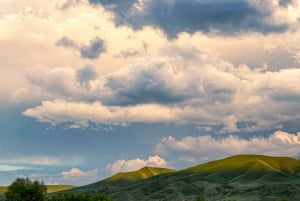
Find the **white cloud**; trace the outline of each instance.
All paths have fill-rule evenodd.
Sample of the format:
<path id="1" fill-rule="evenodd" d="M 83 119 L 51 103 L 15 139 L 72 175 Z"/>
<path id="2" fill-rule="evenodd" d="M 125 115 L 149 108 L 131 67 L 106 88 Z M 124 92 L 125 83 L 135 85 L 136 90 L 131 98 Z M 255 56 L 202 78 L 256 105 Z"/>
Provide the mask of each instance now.
<path id="1" fill-rule="evenodd" d="M 150 156 L 148 159 L 144 160 L 139 158 L 128 160 L 118 160 L 113 163 L 108 164 L 106 168 L 108 170 L 113 173 L 124 172 L 134 171 L 146 166 L 157 167 L 165 167 L 167 166 L 167 162 L 162 158 L 160 156 L 156 155 L 157 156 Z"/>
<path id="2" fill-rule="evenodd" d="M 97 174 L 98 173 L 98 169 L 88 170 L 90 171 L 85 171 L 85 172 L 81 170 L 78 168 L 72 168 L 68 171 L 65 171 L 61 172 L 61 175 L 66 178 L 75 177 L 75 178 L 78 177 L 85 177 Z"/>
<path id="3" fill-rule="evenodd" d="M 62 159 L 56 158 L 57 157 L 43 156 L 24 156 L 20 157 L 0 158 L 0 163 L 3 164 L 10 164 L 8 165 L 16 164 L 33 165 L 52 166 L 59 165 L 63 163 Z"/>
<path id="4" fill-rule="evenodd" d="M 299 21 L 298 20 L 300 16 L 300 11 L 299 13 L 300 6 L 299 1 L 295 0 L 291 0 L 286 6 L 280 5 L 281 0 L 263 0 L 265 1 L 257 0 L 250 0 L 249 2 L 253 5 L 259 10 L 264 13 L 270 13 L 270 16 L 269 16 L 264 19 L 266 23 L 266 24 L 273 25 L 292 25 L 296 27 L 297 26 Z"/>
<path id="5" fill-rule="evenodd" d="M 293 121 L 300 118 L 299 89 L 299 75 L 298 62 L 294 59 L 299 53 L 299 32 L 291 32 L 267 35 L 253 34 L 228 37 L 216 36 L 212 37 L 204 34 L 191 34 L 183 33 L 169 42 L 161 31 L 152 27 L 145 27 L 138 31 L 125 26 L 114 26 L 113 15 L 100 6 L 94 7 L 89 5 L 87 1 L 67 0 L 63 1 L 37 2 L 31 1 L 14 5 L 7 1 L 0 9 L 0 23 L 4 31 L 0 33 L 1 45 L 5 51 L 0 51 L 0 78 L 3 83 L 0 88 L 0 96 L 18 104 L 29 103 L 40 106 L 27 109 L 24 114 L 53 124 L 69 122 L 78 125 L 87 126 L 87 122 L 115 125 L 125 121 L 115 112 L 111 112 L 111 105 L 117 106 L 118 113 L 132 113 L 133 108 L 159 108 L 172 114 L 162 119 L 159 115 L 148 118 L 143 116 L 141 111 L 137 119 L 127 120 L 126 123 L 141 122 L 160 122 L 189 123 L 204 127 L 221 126 L 223 132 L 250 131 L 267 129 L 273 127 L 280 128 L 284 122 Z M 55 42 L 65 36 L 72 39 L 80 46 L 95 37 L 99 37 L 106 41 L 107 51 L 101 55 L 101 59 L 93 61 L 95 76 L 90 80 L 82 82 L 78 81 L 79 68 L 86 65 L 85 60 L 81 58 L 79 53 L 66 48 L 56 47 Z M 272 14 L 268 23 L 293 24 L 299 15 L 299 3 L 295 1 L 285 7 L 279 6 L 279 1 L 264 1 L 250 0 L 253 5 Z M 98 104 L 112 115 L 109 119 L 90 114 L 90 108 Z M 79 105 L 87 109 L 87 113 L 73 108 L 72 112 L 60 109 L 54 114 L 53 109 L 63 104 L 71 106 Z M 139 1 L 134 6 L 137 10 L 141 10 L 145 1 Z M 122 52 L 133 56 L 115 57 Z M 83 32 L 74 32 L 74 30 L 86 30 Z M 239 125 L 247 125 L 243 129 Z"/>
<path id="6" fill-rule="evenodd" d="M 36 118 L 40 121 L 49 123 L 55 125 L 60 123 L 64 123 L 73 122 L 78 125 L 85 127 L 89 126 L 89 121 L 101 124 L 124 125 L 128 123 L 137 122 L 170 122 L 174 118 L 171 111 L 166 107 L 158 105 L 141 105 L 125 107 L 113 106 L 105 106 L 98 102 L 92 103 L 94 104 L 84 103 L 70 102 L 62 100 L 56 100 L 52 101 L 44 101 L 41 106 L 35 107 L 37 108 L 28 109 L 23 113 L 24 115 Z"/>
<path id="7" fill-rule="evenodd" d="M 179 154 L 179 156 L 184 157 L 193 157 L 198 159 L 198 161 L 203 161 L 203 159 L 209 160 L 213 160 L 219 158 L 225 157 L 238 154 L 261 154 L 279 156 L 287 156 L 296 157 L 300 152 L 300 133 L 295 134 L 291 134 L 286 132 L 281 131 L 277 131 L 268 137 L 253 137 L 249 139 L 246 139 L 231 135 L 227 137 L 215 138 L 209 135 L 194 137 L 188 136 L 178 140 L 171 136 L 163 138 L 156 146 L 156 150 L 157 154 L 167 154 L 170 152 Z"/>
<path id="8" fill-rule="evenodd" d="M 40 91 L 47 92 L 53 96 L 52 100 L 45 101 L 39 106 L 27 109 L 23 114 L 54 125 L 61 123 L 72 123 L 86 127 L 91 122 L 99 124 L 119 125 L 138 122 L 154 123 L 152 122 L 194 124 L 202 126 L 222 126 L 221 132 L 253 131 L 274 128 L 281 128 L 283 123 L 300 119 L 300 104 L 299 100 L 300 70 L 296 68 L 285 69 L 273 72 L 262 69 L 250 69 L 247 65 L 236 66 L 212 55 L 200 52 L 192 54 L 185 49 L 179 51 L 174 48 L 173 54 L 167 53 L 164 58 L 140 59 L 114 73 L 98 77 L 90 81 L 89 88 L 83 87 L 76 80 L 76 71 L 70 68 L 61 68 L 39 73 L 31 74 L 30 78 L 31 82 L 39 87 Z"/>
<path id="9" fill-rule="evenodd" d="M 41 180 L 45 182 L 47 184 L 61 184 L 82 185 L 86 185 L 100 180 L 100 172 L 97 168 L 93 169 L 84 171 L 76 167 L 74 167 L 69 170 L 57 173 L 53 173 L 53 171 L 50 172 L 52 173 L 34 173 L 29 175 L 29 179 L 30 178 L 34 180 Z"/>
<path id="10" fill-rule="evenodd" d="M 23 166 L 7 165 L 0 165 L 0 172 L 6 172 L 15 171 L 29 169 L 35 169 L 33 168 Z"/>

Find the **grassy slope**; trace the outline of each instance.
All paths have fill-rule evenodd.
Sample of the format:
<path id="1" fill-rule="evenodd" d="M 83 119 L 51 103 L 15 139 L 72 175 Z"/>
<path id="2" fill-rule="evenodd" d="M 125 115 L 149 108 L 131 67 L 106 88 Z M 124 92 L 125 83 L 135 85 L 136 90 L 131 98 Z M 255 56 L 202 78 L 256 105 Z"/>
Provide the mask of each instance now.
<path id="1" fill-rule="evenodd" d="M 136 181 L 146 179 L 160 174 L 172 172 L 175 172 L 175 170 L 163 168 L 149 167 L 145 167 L 141 169 L 136 171 L 130 172 L 124 172 L 118 173 L 104 180 L 107 182 L 109 182 L 121 180 L 125 180 Z"/>
<path id="2" fill-rule="evenodd" d="M 46 185 L 47 187 L 47 193 L 50 193 L 60 191 L 71 189 L 75 187 L 76 186 L 68 185 Z M 0 194 L 4 194 L 7 190 L 8 187 L 6 186 L 1 186 L 0 189 Z"/>
<path id="3" fill-rule="evenodd" d="M 199 165 L 186 169 L 186 171 L 199 172 L 199 171 L 216 172 L 229 170 L 236 169 L 247 169 L 251 168 L 255 171 L 260 171 L 265 170 L 277 172 L 283 174 L 295 174 L 298 168 L 300 168 L 300 161 L 292 158 L 284 157 L 273 157 L 261 155 L 239 155 L 203 164 Z"/>
<path id="4" fill-rule="evenodd" d="M 150 172 L 145 169 L 130 173 L 123 173 L 112 176 L 112 177 L 90 185 L 72 189 L 68 192 L 82 193 L 107 192 L 115 201 L 146 200 L 170 200 L 174 201 L 178 200 L 192 200 L 199 195 L 204 196 L 209 200 L 214 201 L 229 199 L 236 199 L 240 201 L 260 201 L 277 200 L 282 196 L 287 197 L 292 201 L 300 201 L 300 161 L 291 158 L 281 157 L 273 157 L 257 155 L 240 155 L 207 163 L 178 171 L 167 171 L 162 174 L 154 174 L 146 175 Z"/>
<path id="5" fill-rule="evenodd" d="M 126 172 L 118 173 L 112 176 L 101 181 L 84 186 L 68 190 L 62 192 L 81 193 L 86 193 L 103 192 L 107 192 L 112 190 L 117 191 L 125 186 L 129 186 L 133 183 L 149 179 L 149 178 L 164 174 L 175 172 L 175 170 L 164 168 L 148 167 L 144 167 L 144 168 L 131 172 Z"/>

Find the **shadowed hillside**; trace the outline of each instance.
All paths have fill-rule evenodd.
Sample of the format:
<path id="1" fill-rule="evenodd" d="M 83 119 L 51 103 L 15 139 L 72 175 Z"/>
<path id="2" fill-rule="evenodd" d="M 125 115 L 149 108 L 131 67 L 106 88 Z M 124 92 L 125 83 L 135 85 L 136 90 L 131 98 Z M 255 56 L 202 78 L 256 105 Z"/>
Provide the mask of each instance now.
<path id="1" fill-rule="evenodd" d="M 104 192 L 109 194 L 115 201 L 146 200 L 158 200 L 173 201 L 192 200 L 200 196 L 205 197 L 210 201 L 220 201 L 232 199 L 243 201 L 276 201 L 283 197 L 285 197 L 292 201 L 300 201 L 300 161 L 292 158 L 282 157 L 274 157 L 258 155 L 239 155 L 220 160 L 214 161 L 178 171 L 166 169 L 152 168 L 146 167 L 134 172 L 124 173 L 119 173 L 111 177 L 96 183 L 72 189 L 67 191 L 73 193 L 87 193 Z"/>

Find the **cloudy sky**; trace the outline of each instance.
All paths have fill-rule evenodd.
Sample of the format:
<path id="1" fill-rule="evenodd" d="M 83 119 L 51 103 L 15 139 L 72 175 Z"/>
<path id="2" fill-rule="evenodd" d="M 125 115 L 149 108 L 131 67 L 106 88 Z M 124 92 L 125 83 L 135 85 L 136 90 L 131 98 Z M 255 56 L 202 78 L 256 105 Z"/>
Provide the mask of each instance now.
<path id="1" fill-rule="evenodd" d="M 261 154 L 296 157 L 300 157 L 300 2 L 296 0 L 89 0 L 51 0 L 47 1 L 33 0 L 0 0 L 0 7 L 0 154 L 0 185 L 8 185 L 17 177 L 27 177 L 44 181 L 48 184 L 66 184 L 83 185 L 102 179 L 117 172 L 135 170 L 145 166 L 158 166 L 178 169 L 236 154 Z"/>

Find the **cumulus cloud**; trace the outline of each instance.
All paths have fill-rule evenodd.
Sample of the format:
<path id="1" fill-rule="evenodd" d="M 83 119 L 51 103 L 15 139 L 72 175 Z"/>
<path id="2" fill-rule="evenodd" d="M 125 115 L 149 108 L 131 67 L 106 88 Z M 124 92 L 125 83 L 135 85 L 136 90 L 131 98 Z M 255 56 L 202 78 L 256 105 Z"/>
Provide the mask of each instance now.
<path id="1" fill-rule="evenodd" d="M 58 173 L 53 173 L 53 171 L 50 172 L 52 173 L 41 173 L 41 171 L 38 172 L 40 173 L 34 173 L 29 175 L 28 177 L 34 180 L 41 180 L 45 182 L 47 184 L 61 184 L 82 185 L 86 185 L 100 180 L 100 171 L 97 169 L 93 169 L 84 171 L 76 167 L 74 167 L 69 170 L 65 171 L 62 171 Z"/>
<path id="2" fill-rule="evenodd" d="M 80 47 L 80 53 L 82 58 L 92 59 L 96 59 L 99 58 L 100 54 L 106 51 L 106 45 L 103 39 L 97 38 L 95 38 L 89 42 L 91 43 L 87 45 L 82 45 L 84 46 Z"/>
<path id="3" fill-rule="evenodd" d="M 249 132 L 273 128 L 281 129 L 285 122 L 295 121 L 300 118 L 299 88 L 300 82 L 300 70 L 296 68 L 289 68 L 276 71 L 269 71 L 265 68 L 251 69 L 245 65 L 236 66 L 215 56 L 200 51 L 182 48 L 173 48 L 173 52 L 167 48 L 162 51 L 162 58 L 149 58 L 139 59 L 113 73 L 101 76 L 97 76 L 96 68 L 88 65 L 78 70 L 69 68 L 45 69 L 35 69 L 34 73 L 29 73 L 28 78 L 35 88 L 53 97 L 51 100 L 43 101 L 40 106 L 26 109 L 23 114 L 54 125 L 61 123 L 73 123 L 77 125 L 86 126 L 90 123 L 116 125 L 126 125 L 134 122 L 193 124 L 200 127 L 210 127 L 217 128 L 216 132 L 234 132 L 245 131 Z"/>
<path id="4" fill-rule="evenodd" d="M 146 103 L 160 103 L 165 104 L 178 102 L 182 101 L 187 94 L 181 89 L 185 86 L 179 86 L 180 84 L 184 85 L 186 83 L 182 82 L 177 84 L 176 82 L 185 81 L 182 72 L 178 72 L 164 60 L 155 60 L 141 60 L 134 63 L 128 67 L 122 69 L 116 73 L 108 76 L 106 82 L 106 86 L 112 90 L 116 98 L 112 99 L 112 104 L 127 105 L 132 105 Z"/>
<path id="5" fill-rule="evenodd" d="M 80 177 L 85 177 L 97 174 L 98 173 L 98 169 L 95 169 L 87 171 L 83 171 L 78 168 L 72 168 L 68 171 L 65 171 L 61 172 L 61 175 L 66 178 L 70 178 L 75 177 L 73 178 Z"/>
<path id="6" fill-rule="evenodd" d="M 253 137 L 246 139 L 231 135 L 227 137 L 223 137 L 215 138 L 209 135 L 207 135 L 196 137 L 188 136 L 178 140 L 171 136 L 163 138 L 156 146 L 156 152 L 159 154 L 167 154 L 170 152 L 175 152 L 181 156 L 181 157 L 186 156 L 193 157 L 198 159 L 198 161 L 208 160 L 212 160 L 232 155 L 241 154 L 261 154 L 279 156 L 289 156 L 296 157 L 300 152 L 299 148 L 300 144 L 300 133 L 293 134 L 282 131 L 277 131 L 268 137 Z"/>
<path id="7" fill-rule="evenodd" d="M 124 172 L 134 171 L 146 166 L 157 167 L 166 167 L 167 165 L 167 164 L 166 160 L 157 155 L 155 156 L 149 156 L 149 158 L 145 160 L 143 159 L 138 158 L 129 160 L 118 160 L 113 163 L 108 164 L 106 168 L 109 171 L 113 173 Z"/>
<path id="8" fill-rule="evenodd" d="M 169 0 L 149 0 L 145 1 L 139 0 L 114 1 L 98 0 L 88 0 L 92 4 L 100 4 L 109 10 L 115 13 L 115 20 L 117 24 L 125 24 L 135 28 L 140 28 L 149 25 L 160 28 L 170 37 L 176 37 L 178 33 L 183 32 L 194 33 L 198 31 L 207 33 L 230 34 L 249 32 L 259 32 L 263 33 L 280 32 L 288 30 L 291 20 L 295 20 L 292 23 L 297 24 L 296 19 L 300 16 L 290 16 L 289 19 L 284 20 L 277 18 L 279 12 L 288 16 L 292 11 L 286 7 L 292 8 L 296 10 L 299 6 L 296 1 L 290 0 L 291 1 L 275 0 L 277 1 L 268 0 L 263 2 L 259 0 L 225 1 L 207 1 L 189 0 L 185 1 L 177 0 L 173 1 Z M 281 22 L 275 22 L 269 19 L 275 17 Z"/>
<path id="9" fill-rule="evenodd" d="M 70 102 L 62 100 L 55 100 L 53 101 L 44 101 L 41 106 L 35 108 L 27 109 L 23 114 L 27 116 L 37 118 L 41 122 L 51 123 L 49 124 L 56 125 L 62 123 L 68 123 L 70 122 L 83 127 L 88 127 L 90 122 L 93 122 L 98 124 L 123 125 L 127 125 L 128 123 L 139 122 L 170 122 L 174 118 L 171 111 L 167 108 L 159 105 L 141 105 L 125 107 L 125 108 L 117 106 L 105 106 L 98 102 L 91 104 L 86 103 Z"/>

